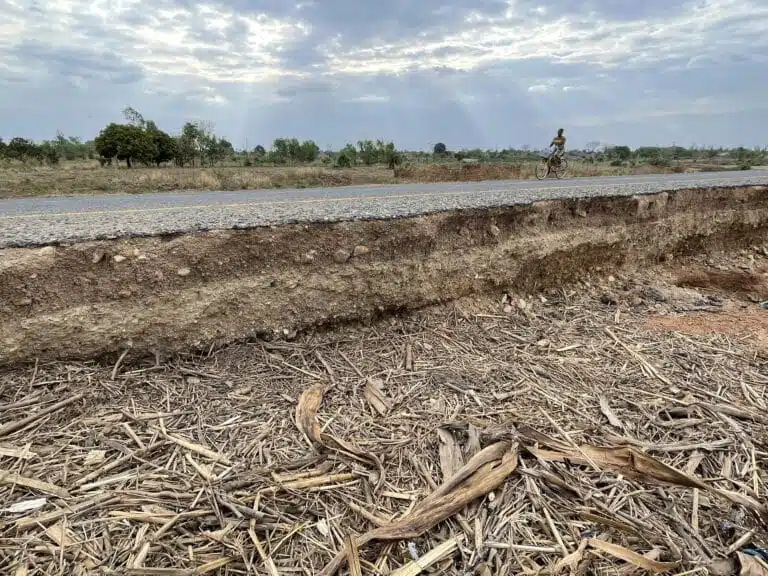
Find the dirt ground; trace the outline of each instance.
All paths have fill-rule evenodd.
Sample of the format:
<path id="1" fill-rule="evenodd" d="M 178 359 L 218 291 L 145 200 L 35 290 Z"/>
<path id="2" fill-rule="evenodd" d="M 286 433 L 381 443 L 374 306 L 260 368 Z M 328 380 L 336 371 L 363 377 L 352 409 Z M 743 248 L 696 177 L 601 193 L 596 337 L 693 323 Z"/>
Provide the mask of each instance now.
<path id="1" fill-rule="evenodd" d="M 502 209 L 453 212 L 396 220 L 282 226 L 243 231 L 223 231 L 171 237 L 134 238 L 33 249 L 0 249 L 0 364 L 110 356 L 113 360 L 127 349 L 131 357 L 164 356 L 257 337 L 269 340 L 291 339 L 308 329 L 376 318 L 474 295 L 491 295 L 504 288 L 528 294 L 577 281 L 595 273 L 641 268 L 665 259 L 764 245 L 768 224 L 768 189 L 756 188 L 691 190 L 646 196 L 544 202 Z M 764 254 L 755 252 L 750 267 L 762 261 Z"/>
<path id="2" fill-rule="evenodd" d="M 526 574 L 759 574 L 766 569 L 747 551 L 768 547 L 768 434 L 768 309 L 768 231 L 764 189 L 698 191 L 636 199 L 544 203 L 534 207 L 403 220 L 74 245 L 41 251 L 8 250 L 0 256 L 0 288 L 3 358 L 30 360 L 0 369 L 0 573 L 14 576 L 51 574 L 214 575 L 269 574 L 491 575 Z M 154 358 L 147 343 L 167 347 Z M 100 361 L 77 359 L 98 352 Z"/>
<path id="3" fill-rule="evenodd" d="M 768 312 L 715 275 L 707 286 L 680 287 L 720 266 L 739 269 L 759 253 L 752 250 L 662 263 L 649 269 L 598 275 L 532 295 L 502 290 L 380 320 L 306 333 L 289 342 L 252 341 L 179 356 L 170 362 L 50 362 L 0 372 L 0 572 L 4 574 L 128 574 L 143 575 L 328 574 L 352 561 L 351 574 L 443 574 L 447 575 L 691 573 L 738 574 L 735 562 L 751 562 L 740 550 L 768 546 L 766 491 L 768 455 L 768 350 L 762 344 Z M 765 261 L 749 271 L 750 290 L 765 290 Z"/>

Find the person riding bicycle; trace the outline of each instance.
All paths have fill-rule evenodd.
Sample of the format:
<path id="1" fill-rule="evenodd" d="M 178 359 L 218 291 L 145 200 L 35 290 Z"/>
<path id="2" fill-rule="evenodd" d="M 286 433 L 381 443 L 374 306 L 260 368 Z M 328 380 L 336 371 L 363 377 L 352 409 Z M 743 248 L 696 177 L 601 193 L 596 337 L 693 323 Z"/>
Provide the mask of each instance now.
<path id="1" fill-rule="evenodd" d="M 557 132 L 557 136 L 553 139 L 550 145 L 550 149 L 551 148 L 555 147 L 550 156 L 550 163 L 559 164 L 561 159 L 565 152 L 565 147 L 566 139 L 563 135 L 564 129 L 560 128 Z"/>

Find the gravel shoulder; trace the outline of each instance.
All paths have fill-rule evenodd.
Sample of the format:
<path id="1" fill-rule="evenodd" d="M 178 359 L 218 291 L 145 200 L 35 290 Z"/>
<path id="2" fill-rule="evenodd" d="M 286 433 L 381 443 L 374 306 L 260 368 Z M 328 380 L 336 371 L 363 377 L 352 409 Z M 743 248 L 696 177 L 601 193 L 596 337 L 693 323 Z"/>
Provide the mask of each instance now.
<path id="1" fill-rule="evenodd" d="M 768 173 L 761 171 L 730 172 L 570 179 L 561 181 L 492 181 L 468 183 L 424 184 L 281 190 L 249 190 L 234 192 L 200 192 L 19 199 L 0 201 L 0 248 L 29 246 L 124 237 L 160 235 L 210 230 L 241 229 L 293 223 L 402 218 L 459 209 L 492 208 L 526 204 L 543 200 L 640 195 L 685 189 L 768 185 Z"/>

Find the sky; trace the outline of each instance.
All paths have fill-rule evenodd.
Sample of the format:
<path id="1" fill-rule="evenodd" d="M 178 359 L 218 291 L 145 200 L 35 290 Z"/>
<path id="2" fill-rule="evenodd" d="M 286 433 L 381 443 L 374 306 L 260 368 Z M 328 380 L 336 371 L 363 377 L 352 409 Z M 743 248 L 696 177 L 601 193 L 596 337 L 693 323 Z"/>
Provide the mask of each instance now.
<path id="1" fill-rule="evenodd" d="M 401 149 L 430 149 L 438 141 L 450 148 L 546 147 L 559 127 L 565 128 L 569 148 L 583 147 L 594 141 L 605 145 L 768 146 L 768 0 L 385 0 L 0 0 L 0 137 L 53 138 L 57 131 L 90 140 L 109 122 L 122 120 L 121 110 L 130 105 L 167 132 L 177 133 L 186 120 L 205 120 L 238 148 L 270 144 L 277 136 L 314 140 L 324 149 L 367 138 L 391 140 Z"/>

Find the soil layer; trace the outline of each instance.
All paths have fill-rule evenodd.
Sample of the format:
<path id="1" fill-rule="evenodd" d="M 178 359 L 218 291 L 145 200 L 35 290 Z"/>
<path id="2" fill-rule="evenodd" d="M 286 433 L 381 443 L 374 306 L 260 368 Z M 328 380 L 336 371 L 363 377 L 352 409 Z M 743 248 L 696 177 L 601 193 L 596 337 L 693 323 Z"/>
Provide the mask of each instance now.
<path id="1" fill-rule="evenodd" d="M 473 295 L 497 293 L 501 288 L 528 294 L 574 282 L 590 271 L 604 272 L 638 267 L 679 257 L 768 244 L 768 187 L 723 188 L 694 189 L 643 196 L 543 202 L 510 208 L 453 212 L 408 219 L 284 226 L 240 231 L 219 231 L 183 236 L 122 239 L 34 249 L 0 249 L 0 364 L 54 360 L 97 358 L 130 349 L 132 357 L 173 354 L 253 338 L 292 338 L 302 330 L 356 320 L 368 320 L 397 311 L 410 310 Z"/>

